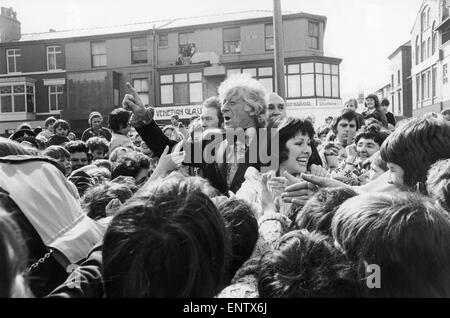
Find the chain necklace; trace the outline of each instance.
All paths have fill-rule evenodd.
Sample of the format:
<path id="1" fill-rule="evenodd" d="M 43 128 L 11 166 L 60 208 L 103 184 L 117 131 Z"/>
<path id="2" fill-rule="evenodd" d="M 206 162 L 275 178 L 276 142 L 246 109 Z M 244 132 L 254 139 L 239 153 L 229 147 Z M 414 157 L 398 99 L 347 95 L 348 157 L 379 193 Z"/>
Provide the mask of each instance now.
<path id="1" fill-rule="evenodd" d="M 49 250 L 49 252 L 47 253 L 41 258 L 29 267 L 26 272 L 28 273 L 35 269 L 40 265 L 45 262 L 46 259 L 50 258 L 50 257 L 53 252 L 53 250 Z"/>

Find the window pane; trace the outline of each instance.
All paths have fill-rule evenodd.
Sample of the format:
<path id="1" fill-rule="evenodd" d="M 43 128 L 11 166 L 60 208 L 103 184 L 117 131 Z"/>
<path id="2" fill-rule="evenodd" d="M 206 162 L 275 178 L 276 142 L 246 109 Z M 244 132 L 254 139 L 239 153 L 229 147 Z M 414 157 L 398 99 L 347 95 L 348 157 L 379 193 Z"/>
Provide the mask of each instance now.
<path id="1" fill-rule="evenodd" d="M 0 89 L 0 94 L 11 94 L 12 90 L 11 91 L 11 86 L 7 85 L 9 86 L 1 86 Z"/>
<path id="2" fill-rule="evenodd" d="M 184 44 L 188 44 L 189 43 L 188 40 L 188 34 L 186 33 L 180 33 L 179 36 L 179 44 L 184 45 Z"/>
<path id="3" fill-rule="evenodd" d="M 144 105 L 149 105 L 149 97 L 148 93 L 142 94 L 144 93 L 140 93 L 138 94 L 142 101 Z"/>
<path id="4" fill-rule="evenodd" d="M 107 59 L 106 55 L 101 55 L 100 58 L 100 64 L 101 62 L 100 66 L 106 66 L 107 64 Z"/>
<path id="5" fill-rule="evenodd" d="M 92 53 L 95 55 L 101 54 L 105 54 L 106 52 L 106 46 L 104 42 L 100 42 L 102 43 L 93 43 L 92 46 Z"/>
<path id="6" fill-rule="evenodd" d="M 332 76 L 332 97 L 339 97 L 339 77 L 337 76 Z"/>
<path id="7" fill-rule="evenodd" d="M 189 103 L 188 96 L 188 85 L 184 83 L 182 84 L 175 84 L 174 87 L 174 96 L 175 104 L 187 104 Z"/>
<path id="8" fill-rule="evenodd" d="M 224 41 L 233 41 L 240 40 L 240 28 L 238 27 L 236 28 L 232 28 L 224 29 L 223 32 Z"/>
<path id="9" fill-rule="evenodd" d="M 189 79 L 191 82 L 196 81 L 202 81 L 202 73 L 190 73 L 189 75 Z"/>
<path id="10" fill-rule="evenodd" d="M 173 104 L 173 85 L 163 85 L 165 86 L 161 86 L 161 104 Z"/>
<path id="11" fill-rule="evenodd" d="M 202 102 L 203 100 L 203 94 L 202 87 L 202 83 L 193 83 L 195 84 L 190 84 L 190 102 L 193 103 L 198 102 Z"/>
<path id="12" fill-rule="evenodd" d="M 287 70 L 288 68 L 288 72 L 287 73 L 291 74 L 296 73 L 300 73 L 300 68 L 298 64 L 294 64 L 292 65 L 288 65 Z"/>
<path id="13" fill-rule="evenodd" d="M 268 37 L 273 37 L 273 24 L 266 24 L 265 27 L 265 36 Z"/>
<path id="14" fill-rule="evenodd" d="M 316 71 L 316 73 L 323 73 L 323 64 L 321 63 L 315 63 Z"/>
<path id="15" fill-rule="evenodd" d="M 338 65 L 332 65 L 332 70 L 331 68 L 332 72 L 332 75 L 337 75 L 339 74 Z"/>
<path id="16" fill-rule="evenodd" d="M 133 52 L 132 55 L 132 59 L 133 63 L 147 63 L 147 51 L 140 51 L 138 52 Z"/>
<path id="17" fill-rule="evenodd" d="M 160 78 L 160 82 L 161 84 L 172 83 L 173 81 L 173 76 L 171 75 L 161 75 Z"/>
<path id="18" fill-rule="evenodd" d="M 54 55 L 53 54 L 49 54 L 48 57 L 48 69 L 51 70 L 55 70 L 56 68 L 56 59 Z"/>
<path id="19" fill-rule="evenodd" d="M 300 77 L 299 75 L 296 75 L 292 76 L 288 76 L 288 97 L 300 97 Z"/>
<path id="20" fill-rule="evenodd" d="M 20 93 L 18 94 L 23 93 L 25 92 L 25 90 L 24 85 L 17 85 L 13 86 L 13 91 L 15 94 Z"/>
<path id="21" fill-rule="evenodd" d="M 302 75 L 302 81 L 301 85 L 302 89 L 302 96 L 305 97 L 310 96 L 314 96 L 314 74 L 310 74 L 306 75 Z"/>
<path id="22" fill-rule="evenodd" d="M 187 82 L 187 74 L 185 73 L 183 74 L 177 74 L 173 75 L 175 76 L 175 81 L 176 83 L 183 82 Z"/>
<path id="23" fill-rule="evenodd" d="M 323 75 L 316 74 L 316 92 L 317 96 L 323 97 L 324 93 L 323 88 Z"/>
<path id="24" fill-rule="evenodd" d="M 272 76 L 273 74 L 272 67 L 263 67 L 265 68 L 260 68 L 258 69 L 259 75 L 260 76 Z"/>
<path id="25" fill-rule="evenodd" d="M 273 86 L 273 82 L 272 78 L 262 78 L 258 80 L 265 88 L 267 93 L 275 91 L 274 90 Z"/>
<path id="26" fill-rule="evenodd" d="M 302 64 L 301 65 L 302 73 L 313 73 L 314 71 L 314 67 L 313 63 L 304 63 Z"/>
<path id="27" fill-rule="evenodd" d="M 239 41 L 232 41 L 230 42 L 224 42 L 224 52 L 225 54 L 234 53 L 240 53 L 241 51 L 241 42 Z"/>
<path id="28" fill-rule="evenodd" d="M 274 50 L 274 39 L 273 37 L 271 38 L 266 38 L 265 41 L 265 50 Z"/>
<path id="29" fill-rule="evenodd" d="M 136 39 L 132 39 L 132 50 L 134 51 L 147 50 L 147 42 L 146 38 L 138 38 Z"/>
<path id="30" fill-rule="evenodd" d="M 57 110 L 57 107 L 56 94 L 51 94 L 50 97 L 50 110 L 52 111 Z"/>
<path id="31" fill-rule="evenodd" d="M 159 47 L 164 47 L 168 46 L 168 35 L 159 35 Z"/>
<path id="32" fill-rule="evenodd" d="M 32 113 L 34 112 L 34 96 L 32 95 L 27 95 L 27 112 Z"/>
<path id="33" fill-rule="evenodd" d="M 8 112 L 12 112 L 12 96 L 10 95 L 8 96 L 1 96 L 1 111 L 4 113 Z"/>
<path id="34" fill-rule="evenodd" d="M 63 99 L 63 94 L 58 94 L 57 97 L 57 108 L 58 110 L 62 110 L 63 108 L 63 103 L 64 97 Z"/>
<path id="35" fill-rule="evenodd" d="M 25 95 L 15 95 L 14 98 L 14 112 L 25 112 Z"/>
<path id="36" fill-rule="evenodd" d="M 314 37 L 309 37 L 309 47 L 313 49 L 319 49 L 319 47 L 318 38 Z"/>
<path id="37" fill-rule="evenodd" d="M 10 73 L 16 72 L 15 66 L 15 62 L 13 61 L 15 61 L 13 57 L 9 57 L 8 60 L 8 65 L 9 69 L 8 69 Z"/>
<path id="38" fill-rule="evenodd" d="M 319 24 L 315 22 L 309 22 L 308 25 L 308 32 L 309 36 L 319 36 Z"/>
<path id="39" fill-rule="evenodd" d="M 241 72 L 241 70 L 239 69 L 230 69 L 228 70 L 227 71 L 227 77 L 228 77 L 234 74 L 240 74 Z"/>
<path id="40" fill-rule="evenodd" d="M 326 74 L 330 74 L 330 64 L 323 64 L 324 68 L 324 69 L 323 73 Z"/>
<path id="41" fill-rule="evenodd" d="M 244 74 L 248 74 L 252 77 L 256 77 L 257 76 L 256 73 L 256 68 L 253 68 L 249 69 L 243 69 L 242 72 Z"/>
<path id="42" fill-rule="evenodd" d="M 327 97 L 331 97 L 331 76 L 329 75 L 324 75 L 324 96 Z"/>

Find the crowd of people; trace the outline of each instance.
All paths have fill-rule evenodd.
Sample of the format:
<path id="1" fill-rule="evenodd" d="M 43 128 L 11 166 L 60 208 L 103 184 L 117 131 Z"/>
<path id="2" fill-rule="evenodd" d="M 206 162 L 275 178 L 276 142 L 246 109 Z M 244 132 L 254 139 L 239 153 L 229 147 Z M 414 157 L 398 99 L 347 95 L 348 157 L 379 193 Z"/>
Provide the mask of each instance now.
<path id="1" fill-rule="evenodd" d="M 168 126 L 160 127 L 153 118 L 154 109 L 144 105 L 133 87 L 128 83 L 122 106 L 109 113 L 108 128 L 101 127 L 104 121 L 100 113 L 92 112 L 87 121 L 89 125 L 79 140 L 70 135 L 69 122 L 49 117 L 42 132 L 37 133 L 24 123 L 13 136 L 0 140 L 0 297 L 107 298 L 297 298 L 344 297 L 450 297 L 450 109 L 416 118 L 398 120 L 388 111 L 389 101 L 368 94 L 361 114 L 356 100 L 349 100 L 342 111 L 321 126 L 314 126 L 310 118 L 289 118 L 284 100 L 247 75 L 238 74 L 229 77 L 219 86 L 218 95 L 204 100 L 201 116 L 192 118 L 186 128 L 176 114 Z"/>

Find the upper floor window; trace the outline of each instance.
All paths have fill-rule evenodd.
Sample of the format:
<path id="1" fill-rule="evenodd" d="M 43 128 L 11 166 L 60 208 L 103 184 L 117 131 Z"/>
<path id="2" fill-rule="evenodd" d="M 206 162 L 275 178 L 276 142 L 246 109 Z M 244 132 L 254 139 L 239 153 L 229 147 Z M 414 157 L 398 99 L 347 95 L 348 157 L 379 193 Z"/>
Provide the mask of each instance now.
<path id="1" fill-rule="evenodd" d="M 190 32 L 192 33 L 179 33 L 179 52 L 182 56 L 183 57 L 191 57 L 194 55 L 196 47 L 193 37 L 194 33 Z"/>
<path id="2" fill-rule="evenodd" d="M 266 92 L 270 92 L 274 91 L 273 80 L 273 68 L 270 66 L 266 67 L 252 68 L 228 69 L 227 70 L 227 77 L 230 77 L 229 76 L 237 73 L 241 73 L 248 74 L 259 81 L 265 88 Z"/>
<path id="3" fill-rule="evenodd" d="M 135 38 L 131 39 L 131 46 L 132 64 L 141 64 L 146 63 L 148 62 L 147 47 L 147 40 L 146 36 L 141 38 Z"/>
<path id="4" fill-rule="evenodd" d="M 391 74 L 391 87 L 394 88 L 394 74 Z"/>
<path id="5" fill-rule="evenodd" d="M 448 82 L 448 64 L 444 64 L 443 67 L 443 84 L 447 84 Z"/>
<path id="6" fill-rule="evenodd" d="M 162 105 L 183 105 L 191 103 L 201 103 L 203 100 L 203 76 L 201 72 L 196 72 L 192 73 L 184 73 L 174 74 L 160 75 L 160 97 Z"/>
<path id="7" fill-rule="evenodd" d="M 223 29 L 223 50 L 224 54 L 236 53 L 240 53 L 241 51 L 241 42 L 240 31 L 240 27 L 234 27 L 236 28 L 231 28 Z"/>
<path id="8" fill-rule="evenodd" d="M 400 85 L 401 83 L 401 73 L 399 69 L 397 72 L 397 84 Z"/>
<path id="9" fill-rule="evenodd" d="M 426 9 L 424 10 L 423 11 L 421 15 L 421 32 L 423 32 L 427 27 L 427 14 Z"/>
<path id="10" fill-rule="evenodd" d="M 419 36 L 416 37 L 415 54 L 415 59 L 416 63 L 415 63 L 416 65 L 419 64 L 420 60 L 420 47 Z"/>
<path id="11" fill-rule="evenodd" d="M 147 78 L 143 78 L 141 79 L 133 79 L 133 86 L 136 90 L 144 105 L 149 105 L 149 89 L 148 80 Z"/>
<path id="12" fill-rule="evenodd" d="M 8 49 L 7 52 L 7 73 L 17 73 L 21 72 L 21 65 L 20 61 L 21 57 L 21 50 L 19 49 Z"/>
<path id="13" fill-rule="evenodd" d="M 158 36 L 159 41 L 158 46 L 161 47 L 168 47 L 168 34 L 162 34 Z"/>
<path id="14" fill-rule="evenodd" d="M 52 70 L 59 70 L 63 68 L 62 61 L 62 51 L 60 46 L 51 46 L 47 47 L 47 68 L 49 71 Z"/>
<path id="15" fill-rule="evenodd" d="M 319 23 L 317 22 L 308 21 L 308 32 L 309 44 L 309 48 L 314 49 L 319 49 Z"/>
<path id="16" fill-rule="evenodd" d="M 61 110 L 63 109 L 63 105 L 64 97 L 63 98 L 64 92 L 64 86 L 62 85 L 49 85 L 48 87 L 49 103 L 49 108 L 50 112 Z"/>
<path id="17" fill-rule="evenodd" d="M 433 56 L 436 52 L 437 46 L 437 32 L 435 30 L 435 26 L 436 22 L 433 22 L 432 29 L 432 54 Z"/>
<path id="18" fill-rule="evenodd" d="M 106 66 L 107 64 L 106 43 L 104 42 L 92 42 L 91 45 L 92 63 L 92 67 L 99 67 Z"/>
<path id="19" fill-rule="evenodd" d="M 266 51 L 270 51 L 274 50 L 274 41 L 273 28 L 273 24 L 266 24 L 265 27 L 265 49 Z"/>

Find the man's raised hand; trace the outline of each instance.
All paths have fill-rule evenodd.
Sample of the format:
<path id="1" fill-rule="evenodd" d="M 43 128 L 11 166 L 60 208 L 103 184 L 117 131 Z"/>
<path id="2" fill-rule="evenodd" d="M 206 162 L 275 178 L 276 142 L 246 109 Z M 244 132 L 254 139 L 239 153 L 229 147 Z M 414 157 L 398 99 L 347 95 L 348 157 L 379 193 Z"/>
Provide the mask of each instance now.
<path id="1" fill-rule="evenodd" d="M 146 109 L 142 101 L 134 87 L 128 82 L 126 84 L 127 89 L 129 93 L 125 95 L 122 105 L 123 107 L 124 108 L 131 111 L 138 116 L 141 116 L 145 114 L 146 110 Z"/>

